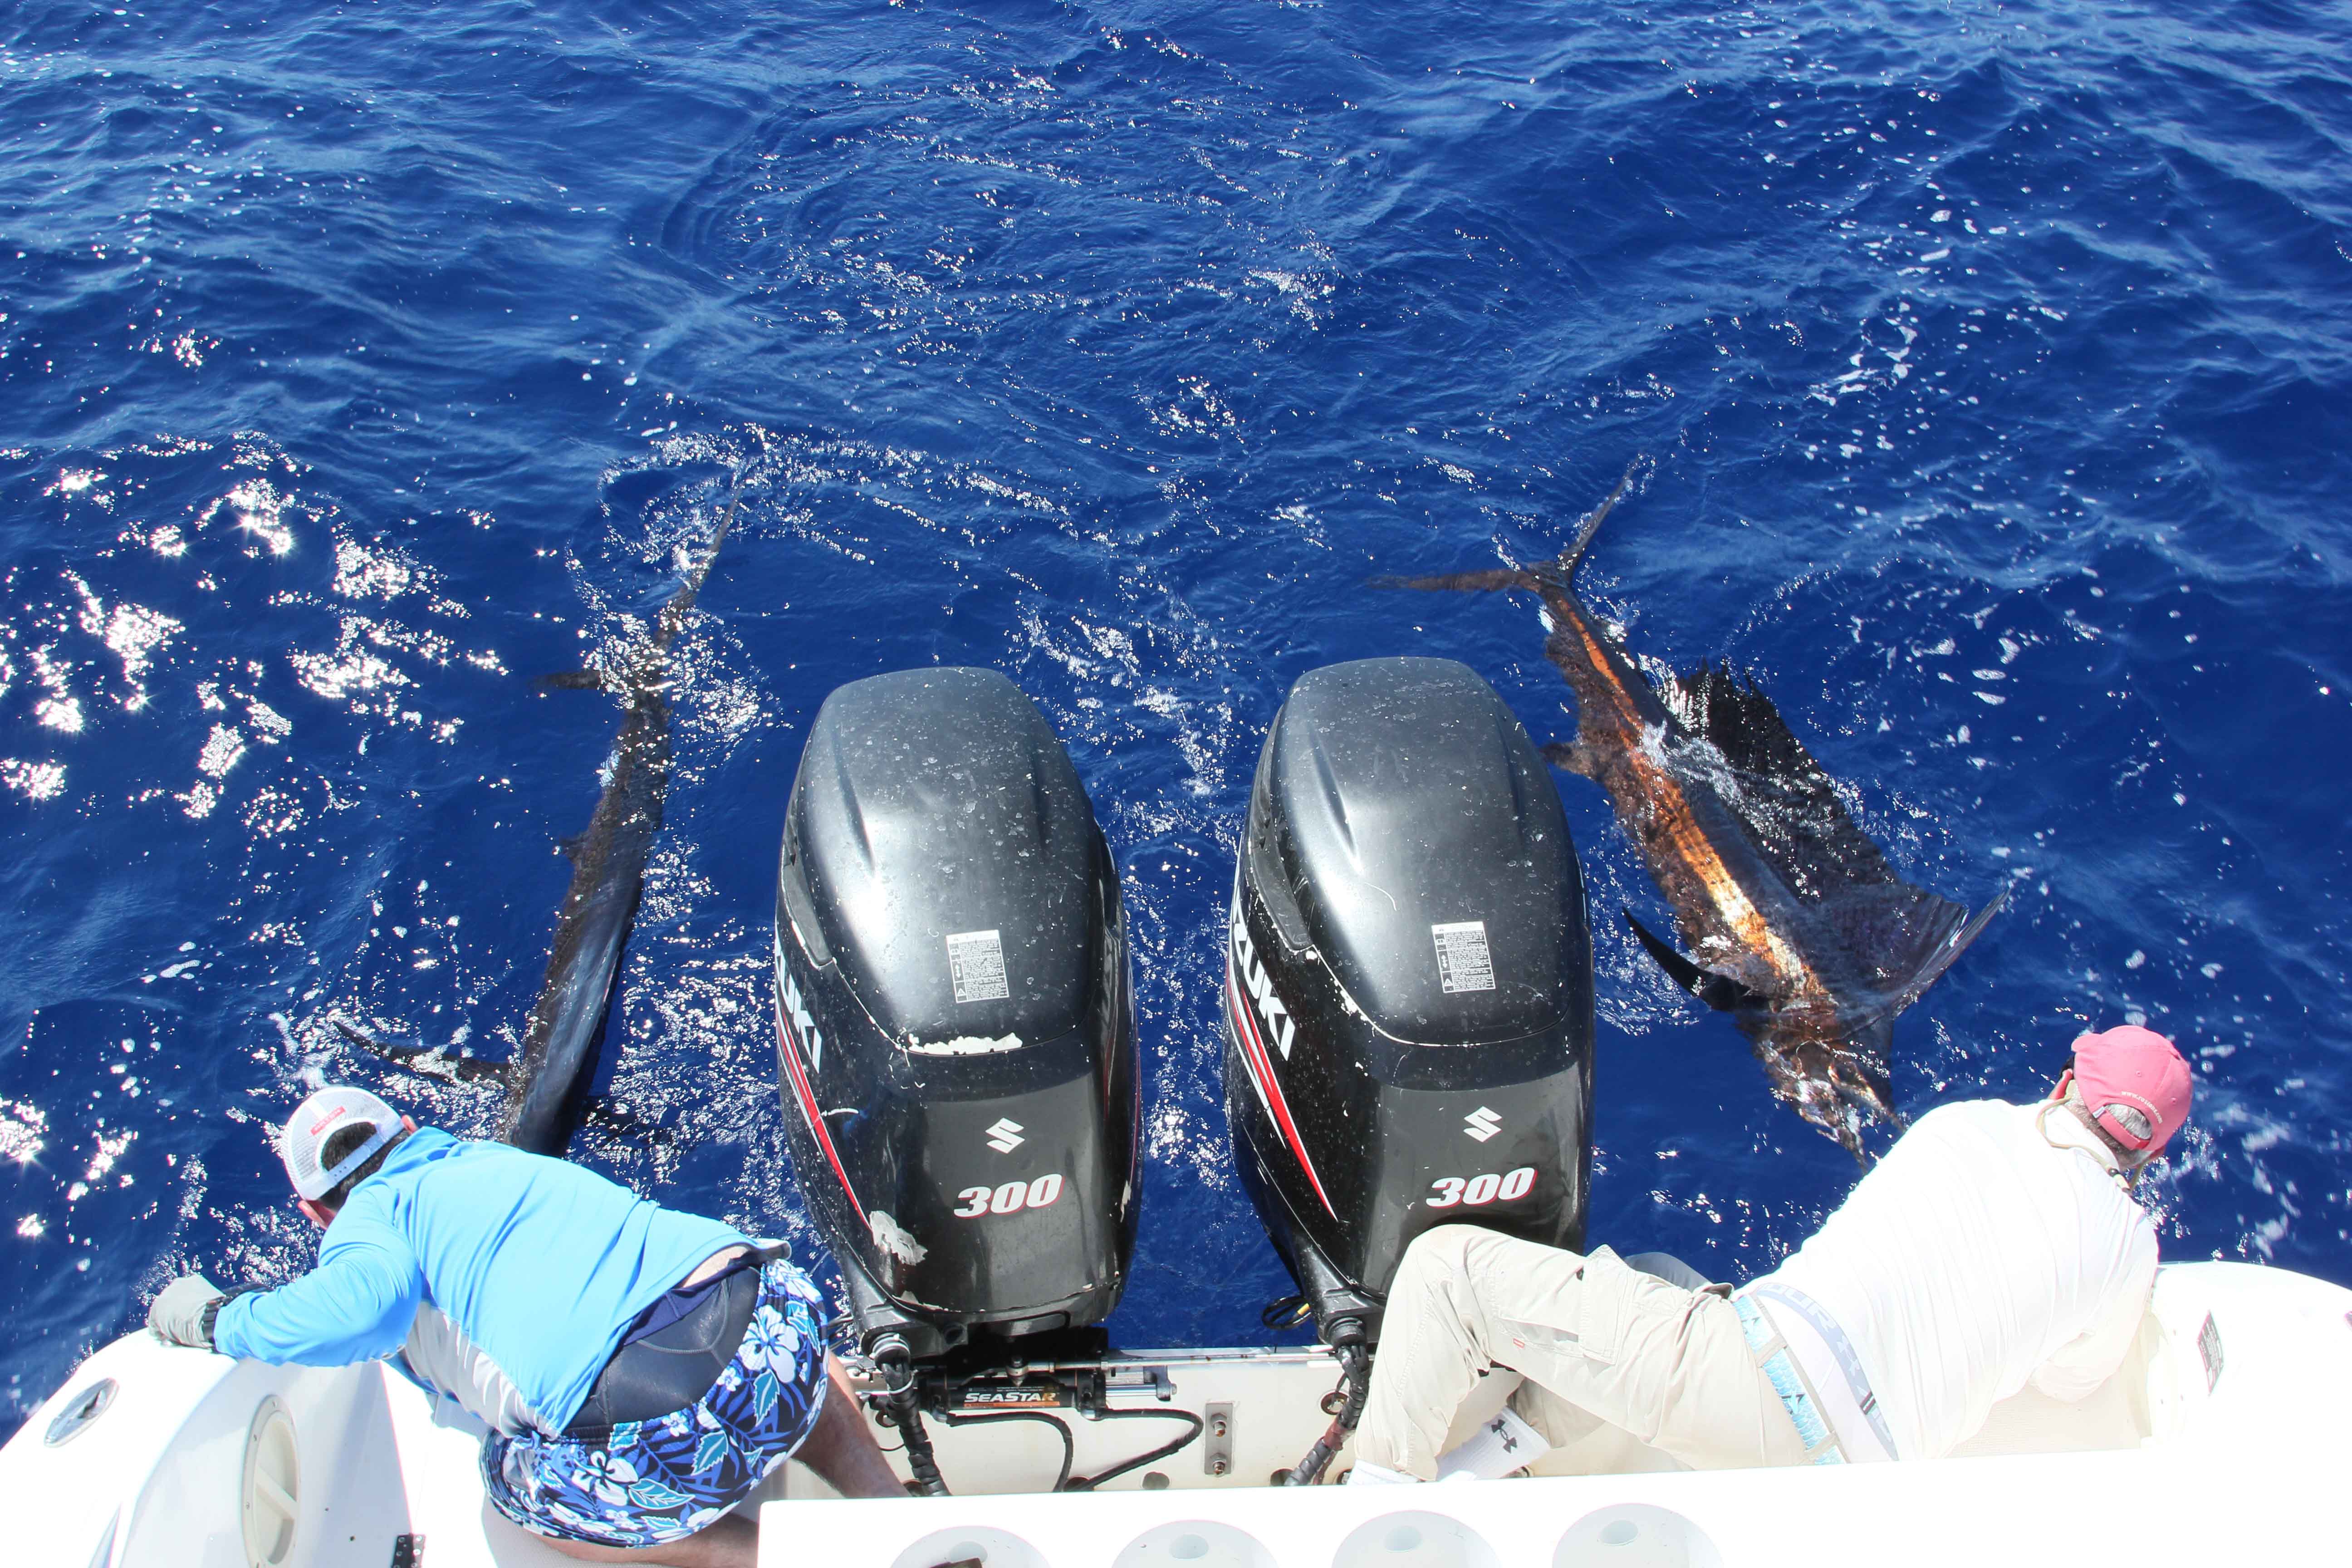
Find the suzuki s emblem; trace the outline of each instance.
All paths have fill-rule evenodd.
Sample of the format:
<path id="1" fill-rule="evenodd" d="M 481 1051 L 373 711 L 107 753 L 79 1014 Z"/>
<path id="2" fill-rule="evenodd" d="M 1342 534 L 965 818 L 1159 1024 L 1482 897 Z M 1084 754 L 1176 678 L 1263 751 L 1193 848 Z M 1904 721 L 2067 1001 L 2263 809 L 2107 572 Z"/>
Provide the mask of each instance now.
<path id="1" fill-rule="evenodd" d="M 987 1130 L 989 1148 L 1000 1153 L 1009 1153 L 1026 1141 L 1020 1135 L 1024 1130 L 1022 1125 L 1008 1119 L 1001 1119 Z"/>
<path id="2" fill-rule="evenodd" d="M 1501 1131 L 1502 1120 L 1492 1109 L 1482 1106 L 1465 1118 L 1465 1131 L 1466 1135 L 1482 1143 L 1496 1136 Z"/>

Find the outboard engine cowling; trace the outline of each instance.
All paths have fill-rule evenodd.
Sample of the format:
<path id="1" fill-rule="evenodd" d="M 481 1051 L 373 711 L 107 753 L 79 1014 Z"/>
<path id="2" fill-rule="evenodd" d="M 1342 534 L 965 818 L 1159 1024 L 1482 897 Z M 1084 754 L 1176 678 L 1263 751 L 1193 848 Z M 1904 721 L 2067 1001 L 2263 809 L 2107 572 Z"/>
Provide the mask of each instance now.
<path id="1" fill-rule="evenodd" d="M 1119 1300 L 1134 1242 L 1139 1077 L 1121 900 L 1115 867 L 1069 758 L 1039 710 L 1001 673 L 950 667 L 876 676 L 835 689 L 812 725 L 790 801 L 782 845 L 774 961 L 780 1070 L 795 1174 L 842 1272 L 865 1351 L 887 1338 L 919 1359 L 962 1343 L 975 1328 L 1012 1335 L 1099 1322 Z"/>
<path id="2" fill-rule="evenodd" d="M 1238 1170 L 1328 1342 L 1376 1336 L 1381 1303 L 1407 1244 L 1427 1227 L 1465 1220 L 1552 1245 L 1580 1247 L 1588 1198 L 1593 1008 L 1591 956 L 1580 874 L 1549 768 L 1493 689 L 1469 668 L 1450 660 L 1393 658 L 1326 667 L 1300 678 L 1276 718 L 1260 756 L 1228 914 L 1224 1021 L 1227 1098 Z"/>

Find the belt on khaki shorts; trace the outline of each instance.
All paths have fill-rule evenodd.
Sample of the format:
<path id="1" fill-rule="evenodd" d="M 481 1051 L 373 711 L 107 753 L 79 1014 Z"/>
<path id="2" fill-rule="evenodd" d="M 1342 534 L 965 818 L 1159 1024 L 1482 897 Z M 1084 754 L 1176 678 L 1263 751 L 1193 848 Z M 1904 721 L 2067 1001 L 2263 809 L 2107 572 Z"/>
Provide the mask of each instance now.
<path id="1" fill-rule="evenodd" d="M 1773 1279 L 1751 1284 L 1749 1292 L 1778 1308 L 1792 1312 L 1819 1338 L 1835 1363 L 1854 1403 L 1865 1419 L 1886 1460 L 1900 1458 L 1889 1424 L 1852 1344 L 1835 1320 L 1804 1292 Z M 1861 1458 L 1875 1458 L 1883 1456 L 1864 1454 Z"/>
<path id="2" fill-rule="evenodd" d="M 1806 1461 L 1815 1465 L 1849 1465 L 1855 1460 L 1895 1460 L 1896 1441 L 1853 1345 L 1833 1318 L 1808 1295 L 1776 1281 L 1760 1281 L 1734 1300 L 1748 1344 L 1806 1445 Z M 1866 1437 L 1850 1428 L 1845 1436 L 1869 1449 L 1874 1437 L 1880 1453 L 1847 1453 L 1824 1403 L 1804 1373 L 1804 1362 L 1792 1352 L 1771 1318 L 1753 1298 L 1762 1298 L 1797 1318 L 1819 1338 L 1846 1382 L 1846 1393 L 1871 1426 Z M 1817 1458 L 1815 1450 L 1824 1444 L 1829 1447 Z"/>
<path id="3" fill-rule="evenodd" d="M 1784 1339 L 1755 1301 L 1744 1294 L 1732 1299 L 1746 1341 L 1759 1365 L 1789 1415 L 1804 1447 L 1804 1462 L 1815 1465 L 1844 1464 L 1848 1462 L 1833 1428 L 1830 1426 Z"/>

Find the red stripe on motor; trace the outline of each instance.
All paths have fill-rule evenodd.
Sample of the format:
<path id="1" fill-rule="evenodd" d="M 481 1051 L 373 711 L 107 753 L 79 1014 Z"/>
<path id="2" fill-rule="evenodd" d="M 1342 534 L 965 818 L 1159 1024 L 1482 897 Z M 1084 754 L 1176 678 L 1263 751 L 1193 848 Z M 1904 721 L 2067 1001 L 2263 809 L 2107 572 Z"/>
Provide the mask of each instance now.
<path id="1" fill-rule="evenodd" d="M 1244 1003 L 1229 944 L 1226 992 L 1229 1011 L 1235 1023 L 1244 1061 L 1255 1084 L 1327 1213 L 1337 1218 L 1336 1210 L 1322 1187 L 1273 1072 L 1270 1058 Z"/>
<path id="2" fill-rule="evenodd" d="M 777 1016 L 782 1058 L 794 1089 L 796 1099 L 818 1142 L 858 1216 L 861 1226 L 871 1226 L 865 1211 L 856 1194 L 823 1121 L 813 1092 L 800 1063 L 798 1041 L 779 1005 Z"/>

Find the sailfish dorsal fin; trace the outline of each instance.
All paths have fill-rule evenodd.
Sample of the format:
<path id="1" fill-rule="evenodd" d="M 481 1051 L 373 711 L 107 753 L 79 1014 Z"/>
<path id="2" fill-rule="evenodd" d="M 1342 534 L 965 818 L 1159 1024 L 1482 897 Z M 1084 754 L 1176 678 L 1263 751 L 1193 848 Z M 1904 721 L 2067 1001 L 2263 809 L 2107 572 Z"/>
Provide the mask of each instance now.
<path id="1" fill-rule="evenodd" d="M 1733 772 L 1735 789 L 1719 792 L 1790 890 L 1808 901 L 1822 901 L 1852 889 L 1901 883 L 1877 847 L 1856 825 L 1829 776 L 1789 728 L 1772 701 L 1756 684 L 1725 668 L 1705 666 L 1694 672 L 1675 677 L 1663 696 L 1688 732 L 1710 744 Z"/>

